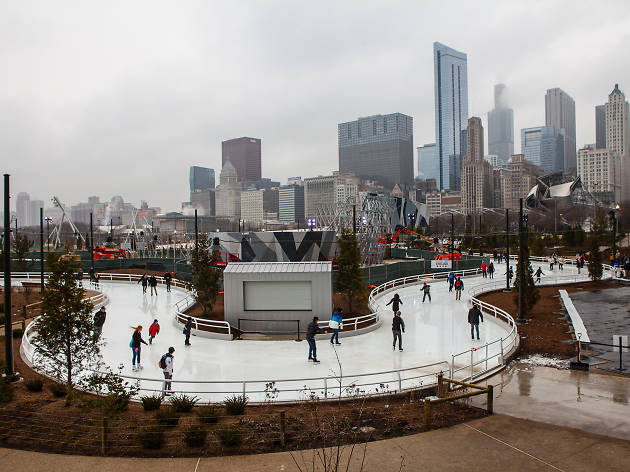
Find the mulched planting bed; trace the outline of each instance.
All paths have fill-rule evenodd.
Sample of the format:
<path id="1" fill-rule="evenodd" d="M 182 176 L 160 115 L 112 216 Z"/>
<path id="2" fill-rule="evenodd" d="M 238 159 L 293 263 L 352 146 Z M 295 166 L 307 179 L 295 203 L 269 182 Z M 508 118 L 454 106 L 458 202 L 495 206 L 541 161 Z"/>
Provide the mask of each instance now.
<path id="1" fill-rule="evenodd" d="M 156 411 L 145 411 L 140 403 L 131 402 L 128 410 L 107 420 L 106 456 L 171 457 L 207 456 L 256 453 L 304 449 L 385 439 L 453 425 L 485 416 L 487 412 L 460 403 L 432 405 L 432 422 L 429 429 L 424 425 L 422 397 L 432 392 L 415 392 L 414 398 L 409 394 L 391 395 L 375 398 L 355 398 L 340 402 L 324 402 L 313 400 L 293 405 L 268 403 L 260 406 L 248 406 L 243 416 L 228 416 L 223 405 L 216 405 L 218 418 L 216 423 L 208 424 L 200 422 L 197 413 L 202 405 L 198 405 L 189 413 L 182 414 L 176 427 L 159 426 L 154 416 Z M 29 392 L 24 382 L 13 384 L 14 399 L 7 403 L 0 403 L 0 446 L 57 453 L 95 455 L 101 454 L 101 430 L 102 412 L 98 409 L 67 405 L 66 398 L 56 398 L 47 387 L 54 382 L 40 376 L 23 363 L 19 355 L 19 339 L 14 344 L 15 368 L 25 380 L 44 379 L 43 391 Z M 140 431 L 152 426 L 164 431 L 164 445 L 159 449 L 145 449 L 139 442 Z M 185 433 L 193 425 L 199 425 L 206 433 L 206 439 L 203 447 L 188 447 L 184 441 Z M 286 441 L 283 447 L 280 441 L 280 411 L 286 414 Z M 229 446 L 224 444 L 219 437 L 236 438 L 237 445 Z M 159 411 L 170 409 L 168 402 L 164 402 Z M 0 352 L 4 352 L 4 338 L 0 338 Z"/>
<path id="2" fill-rule="evenodd" d="M 623 285 L 609 281 L 599 281 L 564 285 L 537 287 L 541 296 L 530 315 L 526 317 L 527 323 L 517 326 L 521 337 L 520 353 L 525 355 L 534 354 L 542 354 L 566 358 L 576 356 L 576 345 L 570 332 L 570 321 L 564 311 L 564 307 L 558 293 L 558 289 L 563 289 L 570 293 L 584 291 L 591 291 L 619 287 Z M 516 319 L 518 310 L 513 298 L 513 293 L 496 292 L 478 297 L 482 300 L 498 307 L 509 313 Z"/>

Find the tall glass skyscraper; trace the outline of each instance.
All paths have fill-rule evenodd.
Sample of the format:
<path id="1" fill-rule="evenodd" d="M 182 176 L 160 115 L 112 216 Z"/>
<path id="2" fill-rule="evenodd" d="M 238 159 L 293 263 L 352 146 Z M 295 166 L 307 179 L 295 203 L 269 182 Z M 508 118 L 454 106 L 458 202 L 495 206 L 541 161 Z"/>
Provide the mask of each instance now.
<path id="1" fill-rule="evenodd" d="M 440 190 L 448 189 L 453 190 L 458 190 L 460 184 L 459 179 L 462 154 L 462 132 L 467 128 L 468 112 L 467 73 L 467 55 L 437 42 L 434 42 L 434 82 L 435 104 L 436 142 L 439 173 L 439 179 L 437 183 Z"/>
<path id="2" fill-rule="evenodd" d="M 559 130 L 552 126 L 541 126 L 521 130 L 521 149 L 525 159 L 544 169 L 545 174 L 560 170 L 564 170 L 565 158 L 565 141 L 564 130 Z"/>
<path id="3" fill-rule="evenodd" d="M 488 113 L 488 150 L 489 154 L 498 156 L 501 163 L 507 165 L 509 158 L 514 152 L 514 137 L 513 110 L 507 106 L 506 93 L 506 88 L 504 84 L 497 84 L 494 89 L 495 99 L 495 108 Z"/>
<path id="4" fill-rule="evenodd" d="M 425 180 L 432 179 L 436 179 L 436 185 L 439 181 L 439 170 L 436 147 L 436 143 L 429 143 L 431 144 L 426 144 L 417 148 L 418 165 L 417 172 L 418 177 Z"/>
<path id="5" fill-rule="evenodd" d="M 214 189 L 215 187 L 215 174 L 214 169 L 197 166 L 190 166 L 190 174 L 189 178 L 190 190 L 191 195 L 196 191 Z"/>
<path id="6" fill-rule="evenodd" d="M 596 130 L 596 149 L 606 149 L 606 115 L 605 104 L 595 106 Z"/>
<path id="7" fill-rule="evenodd" d="M 563 170 L 567 172 L 575 172 L 577 167 L 576 160 L 576 126 L 575 103 L 571 96 L 559 88 L 548 89 L 545 98 L 545 108 L 546 126 L 553 126 L 558 130 L 562 130 L 564 135 L 565 144 Z"/>

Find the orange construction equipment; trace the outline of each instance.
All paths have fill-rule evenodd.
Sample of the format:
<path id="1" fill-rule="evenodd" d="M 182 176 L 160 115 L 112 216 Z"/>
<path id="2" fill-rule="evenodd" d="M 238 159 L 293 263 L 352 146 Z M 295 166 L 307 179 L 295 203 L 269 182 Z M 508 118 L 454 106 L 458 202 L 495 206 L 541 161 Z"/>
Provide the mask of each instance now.
<path id="1" fill-rule="evenodd" d="M 94 255 L 94 260 L 106 260 L 123 259 L 127 257 L 126 253 L 123 249 L 117 248 L 95 247 L 93 251 Z"/>

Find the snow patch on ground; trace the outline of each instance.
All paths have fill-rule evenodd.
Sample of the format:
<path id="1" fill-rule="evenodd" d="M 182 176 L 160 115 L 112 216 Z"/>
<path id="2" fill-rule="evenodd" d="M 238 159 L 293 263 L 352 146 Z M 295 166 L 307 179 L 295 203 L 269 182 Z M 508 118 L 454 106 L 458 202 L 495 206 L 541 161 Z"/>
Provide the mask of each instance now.
<path id="1" fill-rule="evenodd" d="M 520 359 L 519 358 L 519 362 L 526 365 L 535 366 L 551 367 L 559 369 L 569 369 L 570 365 L 570 361 L 565 359 L 561 359 L 552 357 L 546 357 L 542 355 L 538 354 L 533 354 L 526 358 Z"/>

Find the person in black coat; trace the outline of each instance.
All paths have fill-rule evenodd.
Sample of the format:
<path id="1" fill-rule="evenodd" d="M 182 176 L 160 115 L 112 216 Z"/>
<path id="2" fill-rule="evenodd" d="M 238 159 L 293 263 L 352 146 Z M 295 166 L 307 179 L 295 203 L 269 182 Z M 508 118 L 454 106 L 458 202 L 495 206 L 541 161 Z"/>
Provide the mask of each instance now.
<path id="1" fill-rule="evenodd" d="M 157 280 L 155 276 L 153 275 L 151 275 L 149 279 L 149 283 L 151 296 L 153 296 L 153 292 L 155 291 L 155 295 L 157 296 Z"/>
<path id="2" fill-rule="evenodd" d="M 391 302 L 388 302 L 386 306 L 392 304 L 392 309 L 394 313 L 398 312 L 399 310 L 399 305 L 403 303 L 398 294 L 396 293 L 390 301 Z"/>
<path id="3" fill-rule="evenodd" d="M 142 285 L 143 293 L 147 293 L 146 292 L 148 284 L 148 279 L 146 275 L 147 274 L 143 274 L 137 283 Z"/>
<path id="4" fill-rule="evenodd" d="M 106 311 L 104 305 L 100 310 L 96 312 L 93 318 L 94 330 L 94 338 L 97 340 L 101 337 L 102 329 L 106 319 Z"/>
<path id="5" fill-rule="evenodd" d="M 405 330 L 405 325 L 403 320 L 400 315 L 400 311 L 397 311 L 394 316 L 392 323 L 393 341 L 393 350 L 395 350 L 396 342 L 398 338 L 399 351 L 403 351 L 402 344 L 402 334 Z"/>
<path id="6" fill-rule="evenodd" d="M 474 332 L 476 328 L 477 340 L 479 340 L 479 327 L 480 319 L 483 323 L 483 315 L 477 305 L 473 305 L 473 307 L 469 310 L 468 315 L 468 321 L 471 326 L 471 338 L 474 339 Z"/>
<path id="7" fill-rule="evenodd" d="M 192 318 L 190 317 L 189 316 L 183 330 L 183 334 L 185 335 L 185 343 L 186 347 L 191 345 L 190 340 L 191 331 L 192 327 Z"/>
<path id="8" fill-rule="evenodd" d="M 142 331 L 142 326 L 140 325 L 136 327 L 132 327 L 134 330 L 131 341 L 130 346 L 132 350 L 132 370 L 136 371 L 143 368 L 140 363 L 141 345 L 142 344 L 148 345 L 148 343 L 142 339 L 141 333 Z M 136 359 L 137 361 L 137 368 L 136 365 Z"/>
<path id="9" fill-rule="evenodd" d="M 163 277 L 164 281 L 165 281 L 166 287 L 167 292 L 171 292 L 171 284 L 172 276 L 170 272 L 166 272 Z"/>
<path id="10" fill-rule="evenodd" d="M 315 335 L 323 332 L 323 330 L 318 326 L 319 317 L 314 317 L 312 321 L 308 324 L 307 328 L 306 337 L 309 347 L 309 355 L 308 360 L 312 360 L 315 364 L 321 362 L 317 359 L 316 352 L 316 348 Z"/>

